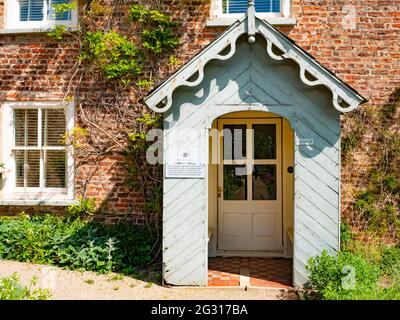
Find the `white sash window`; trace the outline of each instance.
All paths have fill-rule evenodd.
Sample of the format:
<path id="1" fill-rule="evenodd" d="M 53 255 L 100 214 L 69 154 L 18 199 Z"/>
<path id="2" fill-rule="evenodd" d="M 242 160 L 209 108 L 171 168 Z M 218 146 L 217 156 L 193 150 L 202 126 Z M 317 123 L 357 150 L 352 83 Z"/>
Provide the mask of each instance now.
<path id="1" fill-rule="evenodd" d="M 77 14 L 75 9 L 57 13 L 53 5 L 71 3 L 72 0 L 10 0 L 7 2 L 6 29 L 48 29 L 53 26 L 62 24 L 69 27 L 76 26 L 77 22 Z"/>
<path id="2" fill-rule="evenodd" d="M 58 197 L 64 199 L 73 198 L 73 160 L 70 148 L 66 146 L 64 141 L 65 135 L 73 126 L 73 105 L 68 103 L 67 107 L 61 103 L 47 102 L 17 102 L 13 103 L 4 103 L 3 117 L 5 121 L 1 137 L 4 142 L 3 153 L 4 163 L 8 173 L 3 179 L 3 193 L 7 194 L 8 198 L 39 198 Z"/>
<path id="3" fill-rule="evenodd" d="M 268 17 L 290 17 L 290 0 L 254 0 L 254 4 L 257 14 L 261 16 Z M 243 15 L 246 11 L 248 6 L 248 0 L 214 0 L 213 17 L 239 17 Z"/>

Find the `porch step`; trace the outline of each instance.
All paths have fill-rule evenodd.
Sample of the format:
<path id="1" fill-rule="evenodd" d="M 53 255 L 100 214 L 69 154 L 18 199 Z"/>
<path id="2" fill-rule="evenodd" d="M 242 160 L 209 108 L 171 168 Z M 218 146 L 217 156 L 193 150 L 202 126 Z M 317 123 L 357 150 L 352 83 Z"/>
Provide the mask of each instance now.
<path id="1" fill-rule="evenodd" d="M 216 253 L 216 257 L 284 257 L 284 251 L 282 250 L 260 251 L 247 251 L 249 250 L 242 251 L 236 250 L 232 251 L 226 250 L 224 251 L 217 251 Z"/>

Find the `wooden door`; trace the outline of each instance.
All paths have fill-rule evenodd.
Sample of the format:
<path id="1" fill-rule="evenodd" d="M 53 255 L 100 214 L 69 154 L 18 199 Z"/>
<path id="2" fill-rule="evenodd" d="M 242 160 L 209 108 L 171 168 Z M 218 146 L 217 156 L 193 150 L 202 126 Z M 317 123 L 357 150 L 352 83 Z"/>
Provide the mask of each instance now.
<path id="1" fill-rule="evenodd" d="M 218 166 L 218 250 L 282 250 L 282 169 L 281 118 L 259 119 L 222 119 L 218 121 L 218 126 L 221 136 L 219 143 L 220 160 Z"/>

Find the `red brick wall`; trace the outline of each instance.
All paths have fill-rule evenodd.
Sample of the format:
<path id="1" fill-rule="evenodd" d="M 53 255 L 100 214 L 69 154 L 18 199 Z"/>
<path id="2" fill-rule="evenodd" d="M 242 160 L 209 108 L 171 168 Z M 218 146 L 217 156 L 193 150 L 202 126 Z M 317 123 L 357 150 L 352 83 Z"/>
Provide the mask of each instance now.
<path id="1" fill-rule="evenodd" d="M 396 88 L 400 87 L 400 0 L 293 0 L 293 15 L 299 23 L 288 33 L 290 37 L 316 57 L 318 61 L 333 71 L 342 79 L 351 85 L 374 104 L 383 104 L 394 98 L 393 94 Z M 349 29 L 343 28 L 343 22 L 346 26 L 350 13 L 355 12 L 355 29 Z"/>
<path id="2" fill-rule="evenodd" d="M 396 88 L 400 86 L 400 0 L 293 0 L 293 17 L 298 20 L 295 27 L 282 27 L 281 29 L 322 63 L 351 85 L 374 104 L 381 105 L 390 101 Z M 0 35 L 0 100 L 42 99 L 51 100 L 60 98 L 71 75 L 70 71 L 76 61 L 77 47 L 68 40 L 60 43 L 53 42 L 43 32 L 34 34 L 24 34 Z M 113 214 L 132 214 L 139 223 L 141 219 L 141 196 L 127 187 L 122 155 L 116 152 L 110 151 L 97 158 L 79 159 L 76 177 L 76 185 L 77 195 L 97 198 L 103 212 Z M 183 23 L 182 44 L 177 52 L 180 57 L 185 62 L 222 32 L 224 28 L 206 27 L 210 6 L 209 1 L 184 0 L 184 1 L 160 1 L 165 9 L 175 16 Z M 96 91 L 107 91 L 107 84 L 97 79 L 86 79 L 81 91 L 83 95 L 95 95 Z M 347 13 L 342 11 L 345 5 L 355 12 L 355 29 L 350 29 L 343 27 Z M 142 97 L 132 92 L 126 94 L 125 99 L 136 106 L 136 115 L 143 114 L 143 106 L 137 102 Z M 121 9 L 116 15 L 121 19 L 116 28 L 126 29 L 126 9 Z M 167 67 L 160 70 L 159 79 L 163 78 L 174 71 Z M 2 23 L 3 1 L 0 0 L 0 27 Z M 104 128 L 113 132 L 114 128 L 108 128 L 105 123 Z M 80 122 L 78 113 L 75 121 Z"/>

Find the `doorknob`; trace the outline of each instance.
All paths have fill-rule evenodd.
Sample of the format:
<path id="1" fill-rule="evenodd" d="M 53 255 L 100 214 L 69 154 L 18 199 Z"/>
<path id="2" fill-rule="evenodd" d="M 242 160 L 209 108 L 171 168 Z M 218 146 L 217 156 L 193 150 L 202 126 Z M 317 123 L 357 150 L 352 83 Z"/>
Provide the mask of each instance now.
<path id="1" fill-rule="evenodd" d="M 218 187 L 217 190 L 217 197 L 220 198 L 221 198 L 222 194 L 222 190 L 223 192 L 222 187 Z"/>
<path id="2" fill-rule="evenodd" d="M 287 169 L 288 173 L 293 173 L 294 169 L 293 166 L 289 166 Z"/>

